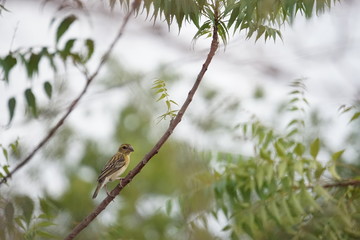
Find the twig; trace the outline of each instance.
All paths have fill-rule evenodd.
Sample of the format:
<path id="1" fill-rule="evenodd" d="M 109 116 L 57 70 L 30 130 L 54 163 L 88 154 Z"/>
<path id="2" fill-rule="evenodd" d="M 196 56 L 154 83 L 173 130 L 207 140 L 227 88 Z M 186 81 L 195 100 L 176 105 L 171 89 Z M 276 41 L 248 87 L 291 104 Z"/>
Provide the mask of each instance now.
<path id="1" fill-rule="evenodd" d="M 345 180 L 344 180 L 336 182 L 324 184 L 310 185 L 306 185 L 305 188 L 308 189 L 313 189 L 318 185 L 322 187 L 323 188 L 328 188 L 345 187 L 352 186 L 359 187 L 360 185 L 360 180 L 358 179 L 347 179 Z M 302 188 L 299 186 L 293 186 L 292 189 L 294 190 L 298 190 Z"/>
<path id="2" fill-rule="evenodd" d="M 324 188 L 328 188 L 339 187 L 356 186 L 360 186 L 360 180 L 346 180 L 344 181 L 338 182 L 326 184 L 321 186 Z"/>
<path id="3" fill-rule="evenodd" d="M 19 22 L 17 22 L 16 27 L 15 27 L 13 35 L 11 41 L 9 51 L 10 54 L 11 52 L 11 50 L 15 41 L 16 34 L 19 27 Z"/>
<path id="4" fill-rule="evenodd" d="M 94 220 L 121 191 L 125 186 L 129 184 L 136 175 L 139 174 L 142 169 L 149 161 L 153 156 L 157 154 L 162 146 L 167 140 L 173 132 L 176 127 L 180 122 L 184 114 L 192 100 L 195 93 L 199 85 L 202 80 L 204 75 L 218 48 L 218 35 L 217 24 L 215 21 L 213 32 L 213 36 L 211 46 L 209 52 L 200 72 L 199 73 L 193 86 L 189 92 L 187 97 L 184 103 L 176 116 L 170 123 L 169 127 L 163 135 L 155 145 L 144 157 L 127 175 L 111 192 L 92 212 L 77 225 L 65 239 L 66 240 L 70 240 L 75 237 Z"/>
<path id="5" fill-rule="evenodd" d="M 25 158 L 8 174 L 0 180 L 0 186 L 6 182 L 8 178 L 12 177 L 15 172 L 16 172 L 31 160 L 36 153 L 52 138 L 57 131 L 64 123 L 67 118 L 75 108 L 80 100 L 86 92 L 89 86 L 97 75 L 98 75 L 101 69 L 109 58 L 109 57 L 115 46 L 123 34 L 125 28 L 131 15 L 132 15 L 134 11 L 140 4 L 142 0 L 135 0 L 133 4 L 132 10 L 126 15 L 117 35 L 112 42 L 107 50 L 102 57 L 100 62 L 94 73 L 90 76 L 86 76 L 86 83 L 83 89 L 77 98 L 75 98 L 69 107 L 67 111 L 54 127 L 50 129 L 48 133 L 43 139 L 26 158 Z"/>

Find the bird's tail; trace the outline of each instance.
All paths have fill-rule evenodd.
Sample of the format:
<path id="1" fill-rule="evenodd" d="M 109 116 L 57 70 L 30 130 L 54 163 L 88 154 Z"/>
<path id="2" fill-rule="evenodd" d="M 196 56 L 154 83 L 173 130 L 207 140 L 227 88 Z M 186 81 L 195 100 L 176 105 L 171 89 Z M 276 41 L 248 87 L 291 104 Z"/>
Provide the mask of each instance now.
<path id="1" fill-rule="evenodd" d="M 102 183 L 98 183 L 97 187 L 92 197 L 93 199 L 97 197 L 98 193 L 102 186 Z"/>

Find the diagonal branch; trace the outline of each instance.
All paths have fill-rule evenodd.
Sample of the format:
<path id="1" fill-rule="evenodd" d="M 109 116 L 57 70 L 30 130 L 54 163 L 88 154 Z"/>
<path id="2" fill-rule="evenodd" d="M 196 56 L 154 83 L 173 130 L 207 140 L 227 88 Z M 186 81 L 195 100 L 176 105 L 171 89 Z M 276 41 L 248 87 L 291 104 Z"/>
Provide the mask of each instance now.
<path id="1" fill-rule="evenodd" d="M 0 180 L 0 187 L 4 183 L 16 172 L 29 162 L 40 149 L 54 136 L 57 131 L 64 123 L 67 118 L 75 108 L 88 89 L 88 88 L 94 79 L 99 73 L 102 68 L 108 59 L 116 44 L 119 40 L 123 34 L 126 26 L 130 17 L 135 11 L 141 3 L 141 0 L 134 0 L 131 11 L 126 15 L 117 35 L 112 42 L 107 50 L 102 57 L 100 62 L 95 71 L 92 75 L 86 77 L 86 83 L 83 89 L 76 99 L 75 98 L 69 107 L 67 111 L 57 123 L 54 127 L 52 127 L 48 133 L 38 145 L 34 149 L 30 154 L 26 157 L 11 171 L 4 177 Z"/>
<path id="2" fill-rule="evenodd" d="M 64 240 L 70 240 L 74 238 L 96 218 L 109 204 L 121 191 L 125 186 L 129 184 L 136 175 L 139 174 L 142 169 L 150 160 L 155 155 L 156 155 L 162 146 L 167 140 L 173 132 L 176 127 L 180 122 L 184 114 L 191 102 L 202 80 L 204 75 L 208 68 L 218 48 L 218 35 L 217 22 L 215 21 L 211 46 L 209 52 L 205 61 L 199 73 L 193 86 L 189 92 L 187 97 L 177 115 L 170 123 L 169 127 L 155 145 L 144 157 L 127 175 L 111 192 L 93 211 L 76 226 Z"/>

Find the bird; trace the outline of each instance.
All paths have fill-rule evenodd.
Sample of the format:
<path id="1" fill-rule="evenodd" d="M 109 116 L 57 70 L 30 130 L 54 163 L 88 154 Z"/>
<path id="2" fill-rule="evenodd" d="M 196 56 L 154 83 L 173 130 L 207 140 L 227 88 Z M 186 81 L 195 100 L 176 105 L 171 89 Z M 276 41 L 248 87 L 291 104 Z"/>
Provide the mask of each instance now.
<path id="1" fill-rule="evenodd" d="M 130 162 L 130 155 L 133 151 L 134 153 L 134 148 L 129 144 L 122 144 L 119 148 L 117 153 L 108 161 L 102 170 L 97 180 L 98 184 L 94 193 L 92 197 L 93 199 L 97 197 L 99 190 L 105 186 L 106 191 L 108 195 L 110 195 L 107 190 L 106 188 L 106 184 L 111 181 L 122 179 L 120 176 L 127 168 Z"/>

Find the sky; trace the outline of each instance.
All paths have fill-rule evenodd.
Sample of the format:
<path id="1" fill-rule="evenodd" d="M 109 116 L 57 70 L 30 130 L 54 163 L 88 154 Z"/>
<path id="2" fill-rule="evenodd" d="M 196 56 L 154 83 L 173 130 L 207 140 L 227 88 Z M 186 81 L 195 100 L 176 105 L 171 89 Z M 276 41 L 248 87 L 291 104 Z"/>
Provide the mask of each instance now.
<path id="1" fill-rule="evenodd" d="M 283 29 L 283 42 L 279 38 L 276 42 L 259 40 L 256 44 L 254 39 L 247 40 L 244 33 L 233 35 L 226 47 L 222 46 L 209 68 L 201 87 L 221 89 L 222 96 L 241 100 L 244 109 L 257 115 L 259 119 L 270 125 L 274 124 L 273 113 L 277 105 L 286 100 L 290 82 L 296 79 L 306 79 L 307 96 L 313 108 L 318 108 L 325 118 L 335 119 L 328 133 L 331 144 L 337 149 L 341 149 L 342 136 L 347 130 L 347 117 L 339 116 L 338 109 L 343 103 L 348 105 L 359 99 L 360 79 L 360 17 L 358 13 L 360 9 L 360 1 L 348 0 L 337 4 L 329 11 L 317 17 L 307 20 L 300 16 L 295 19 L 293 26 L 286 25 Z M 181 81 L 170 90 L 170 94 L 177 103 L 183 102 L 205 58 L 210 39 L 201 39 L 194 43 L 192 39 L 197 30 L 187 23 L 180 32 L 173 26 L 169 32 L 166 24 L 162 22 L 152 23 L 140 16 L 129 22 L 124 35 L 117 45 L 113 56 L 130 69 L 141 70 L 149 81 L 145 84 L 150 90 L 153 80 L 157 78 L 155 69 L 161 64 L 181 75 Z M 59 19 L 52 26 L 48 25 L 54 16 L 64 16 L 64 12 L 58 13 L 51 3 L 43 5 L 41 1 L 24 1 L 12 0 L 5 3 L 10 12 L 2 12 L 0 19 L 0 57 L 21 47 L 40 46 L 54 46 L 54 31 Z M 46 97 L 37 83 L 53 78 L 52 73 L 45 68 L 41 72 L 38 78 L 32 81 L 27 80 L 23 71 L 19 68 L 11 73 L 12 82 L 8 84 L 0 81 L 0 143 L 5 146 L 18 137 L 31 148 L 33 144 L 39 142 L 45 133 L 41 122 L 31 121 L 22 118 L 24 109 L 19 102 L 15 118 L 10 128 L 6 127 L 8 119 L 7 99 L 16 95 L 20 100 L 25 88 L 32 87 L 39 97 L 39 101 L 45 101 Z M 113 130 L 110 126 L 112 121 L 111 114 L 123 101 L 123 97 L 116 94 L 99 94 L 100 89 L 95 83 L 90 89 L 79 106 L 71 115 L 67 121 L 84 135 L 95 136 L 100 139 L 108 139 Z M 96 66 L 98 58 L 105 51 L 115 35 L 123 17 L 117 9 L 109 14 L 104 2 L 100 4 L 93 1 L 89 5 L 89 14 L 79 13 L 80 21 L 72 26 L 64 38 L 77 37 L 95 39 L 96 52 L 89 66 Z M 66 73 L 69 79 L 72 96 L 57 104 L 63 112 L 84 84 L 84 78 L 73 68 Z M 173 136 L 185 140 L 193 129 L 186 117 Z M 236 147 L 232 144 L 232 138 L 221 141 L 213 142 L 217 149 L 236 152 Z M 189 108 L 188 115 L 203 114 L 207 107 L 195 102 Z M 266 101 L 256 101 L 252 96 L 257 86 L 266 89 Z M 189 141 L 201 148 L 208 144 L 201 135 L 195 135 Z M 242 112 L 230 121 L 233 126 L 242 121 Z M 104 76 L 108 70 L 104 69 L 99 75 Z M 0 162 L 5 160 L 0 156 Z M 99 129 L 99 122 L 103 123 Z M 335 135 L 340 137 L 330 138 Z"/>

